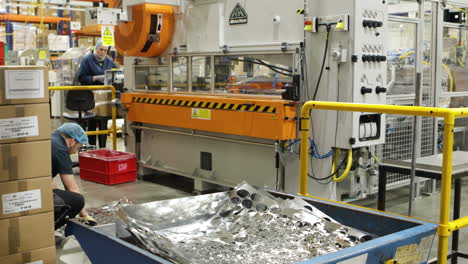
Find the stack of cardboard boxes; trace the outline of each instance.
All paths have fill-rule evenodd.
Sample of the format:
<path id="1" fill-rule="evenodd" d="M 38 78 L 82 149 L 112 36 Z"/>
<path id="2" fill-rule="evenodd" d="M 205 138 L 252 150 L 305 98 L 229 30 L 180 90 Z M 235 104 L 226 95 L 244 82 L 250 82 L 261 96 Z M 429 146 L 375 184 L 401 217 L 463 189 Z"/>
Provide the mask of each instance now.
<path id="1" fill-rule="evenodd" d="M 13 40 L 13 49 L 16 50 L 21 50 L 32 49 L 36 48 L 36 37 L 37 35 L 36 30 L 37 30 L 35 26 L 33 25 L 24 25 L 24 23 L 13 23 L 13 33 L 14 31 Z"/>
<path id="2" fill-rule="evenodd" d="M 46 67 L 23 67 L 5 66 L 0 68 L 0 235 L 0 263 L 5 264 L 33 263 L 56 264 L 54 233 L 53 204 L 51 168 L 50 121 L 48 87 L 48 76 Z"/>

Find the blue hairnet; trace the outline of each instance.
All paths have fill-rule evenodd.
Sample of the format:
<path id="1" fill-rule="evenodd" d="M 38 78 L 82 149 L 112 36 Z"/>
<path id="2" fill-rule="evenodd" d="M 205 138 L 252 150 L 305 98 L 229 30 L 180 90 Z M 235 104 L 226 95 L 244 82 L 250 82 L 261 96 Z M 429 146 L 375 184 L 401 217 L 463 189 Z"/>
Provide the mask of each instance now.
<path id="1" fill-rule="evenodd" d="M 83 145 L 89 144 L 88 143 L 88 138 L 85 131 L 82 128 L 82 127 L 75 123 L 65 123 L 57 129 L 57 131 L 69 137 L 74 138 L 75 138 L 75 140 Z"/>
<path id="2" fill-rule="evenodd" d="M 103 46 L 103 43 L 101 38 L 100 37 L 96 44 L 94 48 L 96 51 L 99 47 Z"/>

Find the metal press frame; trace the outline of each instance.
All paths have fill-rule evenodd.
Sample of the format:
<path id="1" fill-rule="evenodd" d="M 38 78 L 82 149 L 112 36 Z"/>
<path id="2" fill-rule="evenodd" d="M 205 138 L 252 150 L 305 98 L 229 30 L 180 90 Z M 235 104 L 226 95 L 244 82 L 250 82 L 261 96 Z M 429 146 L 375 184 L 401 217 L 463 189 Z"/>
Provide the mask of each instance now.
<path id="1" fill-rule="evenodd" d="M 236 50 L 228 53 L 216 52 L 208 53 L 210 52 L 200 52 L 180 53 L 170 56 L 169 83 L 168 91 L 157 92 L 155 93 L 172 94 L 186 94 L 202 96 L 227 96 L 223 93 L 215 93 L 215 75 L 214 58 L 220 56 L 244 56 L 253 55 L 251 56 L 260 55 L 290 55 L 291 57 L 292 72 L 296 73 L 298 69 L 296 68 L 297 58 L 297 52 L 293 50 L 282 51 L 278 49 L 274 51 L 259 50 L 240 52 Z M 193 57 L 210 57 L 211 65 L 209 76 L 210 87 L 210 91 L 204 92 L 192 92 L 192 76 L 193 68 L 192 61 Z M 187 91 L 174 91 L 174 82 L 173 59 L 179 57 L 183 57 L 187 58 L 187 84 L 188 88 Z M 274 100 L 281 99 L 281 96 L 271 95 L 254 95 L 232 94 L 227 95 L 234 98 L 236 97 L 240 98 L 251 97 L 259 97 L 267 99 L 272 99 Z"/>
<path id="2" fill-rule="evenodd" d="M 300 131 L 300 166 L 299 195 L 311 197 L 308 193 L 308 155 L 309 143 L 308 139 L 310 124 L 310 112 L 314 109 L 374 113 L 431 117 L 444 119 L 444 130 L 443 153 L 440 206 L 438 235 L 439 233 L 438 252 L 438 263 L 443 264 L 447 264 L 448 248 L 448 244 L 451 233 L 464 227 L 468 226 L 468 216 L 450 221 L 451 184 L 452 182 L 452 160 L 454 137 L 454 131 L 455 119 L 459 117 L 468 117 L 468 108 L 446 108 L 424 107 L 409 106 L 387 105 L 359 104 L 335 102 L 310 101 L 305 103 L 301 110 Z"/>
<path id="3" fill-rule="evenodd" d="M 116 90 L 114 86 L 110 85 L 99 85 L 95 86 L 56 86 L 48 87 L 49 91 L 56 91 L 89 90 L 111 90 L 111 99 L 112 101 L 116 99 Z M 117 150 L 117 136 L 116 119 L 117 113 L 115 105 L 112 105 L 112 126 L 110 130 L 94 131 L 86 131 L 88 136 L 93 135 L 112 135 L 113 150 Z"/>

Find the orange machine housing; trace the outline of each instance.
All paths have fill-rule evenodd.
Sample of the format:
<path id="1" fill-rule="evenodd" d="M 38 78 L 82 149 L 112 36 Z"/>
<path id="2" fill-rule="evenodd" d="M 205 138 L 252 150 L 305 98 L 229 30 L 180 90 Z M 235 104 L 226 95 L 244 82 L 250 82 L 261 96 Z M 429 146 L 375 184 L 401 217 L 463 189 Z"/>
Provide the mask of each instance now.
<path id="1" fill-rule="evenodd" d="M 171 43 L 174 27 L 174 8 L 171 6 L 152 4 L 143 4 L 132 7 L 132 17 L 131 21 L 121 23 L 115 30 L 115 39 L 117 51 L 124 56 L 157 56 L 162 54 Z"/>
<path id="2" fill-rule="evenodd" d="M 184 128 L 228 134 L 276 140 L 288 140 L 296 138 L 296 108 L 295 102 L 279 100 L 268 100 L 225 98 L 212 96 L 170 95 L 139 93 L 125 93 L 120 98 L 128 110 L 127 119 L 131 121 L 166 126 Z M 193 115 L 198 110 L 204 109 L 204 114 L 202 118 Z"/>

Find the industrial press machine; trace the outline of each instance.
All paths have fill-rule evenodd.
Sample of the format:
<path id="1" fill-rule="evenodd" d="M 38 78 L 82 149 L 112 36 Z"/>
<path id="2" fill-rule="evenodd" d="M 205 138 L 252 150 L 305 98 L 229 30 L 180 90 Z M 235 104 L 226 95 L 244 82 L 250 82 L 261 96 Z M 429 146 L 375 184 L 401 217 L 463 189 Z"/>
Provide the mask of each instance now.
<path id="1" fill-rule="evenodd" d="M 303 1 L 229 0 L 134 0 L 109 2 L 109 8 L 100 5 L 94 18 L 96 24 L 116 24 L 116 47 L 125 57 L 125 89 L 120 99 L 126 110 L 125 141 L 127 149 L 137 154 L 141 176 L 162 171 L 193 178 L 196 190 L 202 191 L 215 185 L 232 187 L 243 181 L 271 190 L 269 196 L 296 192 L 299 188 L 299 153 L 301 157 L 301 182 L 300 195 L 312 195 L 337 200 L 350 201 L 363 198 L 372 193 L 377 183 L 376 166 L 376 152 L 381 151 L 395 159 L 407 159 L 402 151 L 411 148 L 413 161 L 422 146 L 436 154 L 437 117 L 444 117 L 444 158 L 439 226 L 421 221 L 397 216 L 318 198 L 308 199 L 307 204 L 316 204 L 332 216 L 377 235 L 371 242 L 311 259 L 306 263 L 436 263 L 429 260 L 435 229 L 439 232 L 438 262 L 445 263 L 448 255 L 448 239 L 452 232 L 465 226 L 465 218 L 449 221 L 448 203 L 450 199 L 451 153 L 455 117 L 466 115 L 463 110 L 378 106 L 401 99 L 400 92 L 414 102 L 398 104 L 439 106 L 441 97 L 461 97 L 467 94 L 437 94 L 446 86 L 450 93 L 463 86 L 450 69 L 455 65 L 464 67 L 464 42 L 453 42 L 466 26 L 466 10 L 456 7 L 461 3 L 452 1 L 356 0 Z M 88 235 L 112 250 L 118 247 L 123 254 L 116 261 L 167 262 L 115 237 L 114 229 L 109 234 L 71 222 L 69 230 L 82 241 L 89 241 Z M 196 196 L 186 200 L 169 200 L 162 203 L 183 205 L 192 210 L 191 202 L 204 196 Z M 360 112 L 345 112 L 329 111 L 336 108 L 359 111 L 376 111 L 383 108 L 389 116 Z M 104 255 L 103 264 L 109 255 L 103 254 L 91 245 L 84 249 L 97 260 Z M 447 26 L 457 29 L 441 40 L 437 33 Z M 445 43 L 450 41 L 453 55 L 441 56 Z M 394 116 L 412 112 L 429 118 L 422 119 L 403 117 Z M 176 212 L 171 210 L 153 210 L 163 205 L 148 205 L 152 213 Z M 406 130 L 415 130 L 412 140 L 405 141 L 410 135 Z M 348 102 L 340 106 L 334 103 L 312 101 Z M 408 223 L 389 223 L 398 218 Z M 457 57 L 458 64 L 444 57 Z M 426 134 L 420 143 L 421 127 Z M 413 226 L 415 221 L 429 226 Z M 455 245 L 452 256 L 459 256 Z M 453 25 L 444 25 L 448 17 Z M 412 35 L 413 39 L 397 40 Z M 446 78 L 440 66 L 446 68 Z M 312 109 L 310 115 L 303 109 Z"/>
<path id="2" fill-rule="evenodd" d="M 322 1 L 318 2 L 295 0 L 286 3 L 279 1 L 215 1 L 211 0 L 191 1 L 153 1 L 123 3 L 127 11 L 122 17 L 134 17 L 128 22 L 116 22 L 116 47 L 125 57 L 125 87 L 129 90 L 121 96 L 127 110 L 125 131 L 127 149 L 138 154 L 140 174 L 153 174 L 155 169 L 195 179 L 195 190 L 202 191 L 215 185 L 234 186 L 244 180 L 254 185 L 287 192 L 294 192 L 298 189 L 299 133 L 298 111 L 304 101 L 314 100 L 385 104 L 387 87 L 386 42 L 386 2 L 382 1 Z M 385 116 L 362 113 L 312 112 L 312 125 L 310 157 L 311 166 L 310 177 L 314 179 L 309 186 L 311 193 L 322 197 L 343 200 L 362 198 L 377 184 L 373 159 L 373 146 L 385 142 Z"/>

